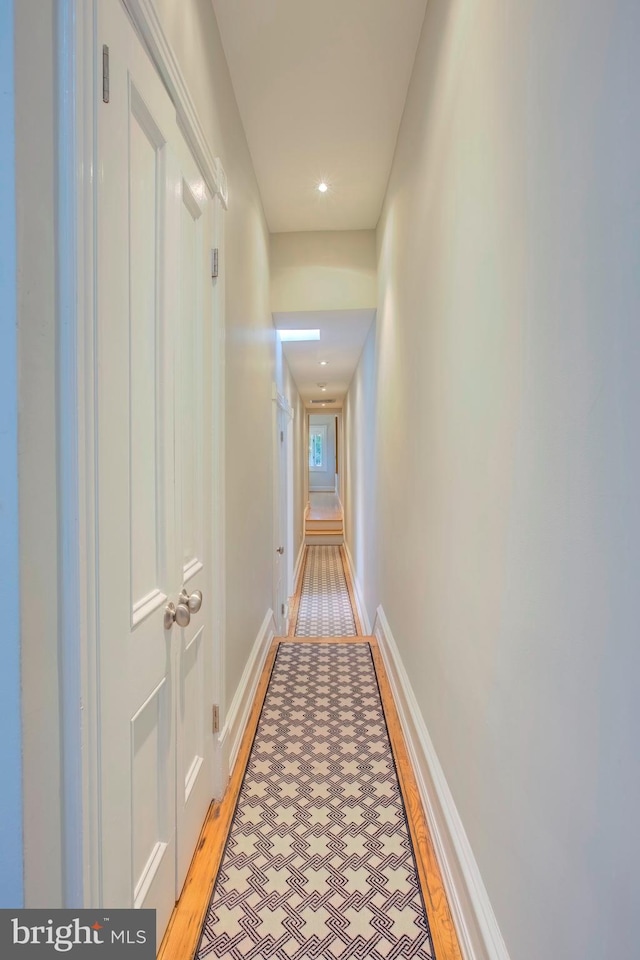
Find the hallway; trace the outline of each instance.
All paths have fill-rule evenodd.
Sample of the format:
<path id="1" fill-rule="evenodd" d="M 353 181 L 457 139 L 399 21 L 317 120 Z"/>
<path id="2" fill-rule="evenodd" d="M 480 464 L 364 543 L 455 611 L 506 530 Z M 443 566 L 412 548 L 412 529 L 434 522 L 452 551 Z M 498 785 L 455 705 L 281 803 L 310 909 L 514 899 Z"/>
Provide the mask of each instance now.
<path id="1" fill-rule="evenodd" d="M 0 588 L 4 618 L 0 690 L 0 909 L 153 909 L 159 945 L 178 899 L 186 917 L 173 960 L 192 960 L 247 770 L 246 786 L 285 796 L 266 715 L 249 760 L 270 678 L 308 676 L 318 685 L 328 658 L 333 698 L 344 655 L 354 702 L 379 688 L 437 959 L 458 948 L 465 960 L 595 960 L 636 957 L 640 802 L 639 486 L 640 476 L 640 3 L 635 0 L 322 0 L 4 0 L 0 17 L 0 287 L 4 344 L 0 382 Z M 243 907 L 271 911 L 286 951 L 317 950 L 281 901 L 263 897 L 261 867 L 247 852 L 260 798 L 243 794 L 235 824 Z M 348 832 L 327 842 L 329 952 L 369 950 L 347 932 L 346 876 L 372 864 L 343 858 Z M 210 957 L 257 934 L 220 876 L 220 908 L 231 912 L 225 941 L 209 923 Z M 375 951 L 431 951 L 423 924 L 409 942 L 404 913 L 397 931 L 377 916 Z M 302 896 L 322 873 L 281 861 L 279 822 L 272 835 L 288 894 Z M 338 832 L 353 811 L 309 755 Z M 282 807 L 311 848 L 323 838 L 303 830 L 307 807 Z M 354 746 L 339 714 L 350 707 L 331 701 L 341 744 Z M 373 817 L 371 845 L 391 838 Z M 407 916 L 419 917 L 406 880 Z M 355 781 L 365 794 L 368 758 Z"/>
<path id="2" fill-rule="evenodd" d="M 424 828 L 413 803 L 415 784 L 404 760 L 403 743 L 375 637 L 355 637 L 356 614 L 347 592 L 347 572 L 339 547 L 308 546 L 304 574 L 296 596 L 298 613 L 296 638 L 275 640 L 260 684 L 267 687 L 255 732 L 250 729 L 251 747 L 246 767 L 233 773 L 240 786 L 226 842 L 216 877 L 200 878 L 200 912 L 208 890 L 214 885 L 194 957 L 233 960 L 254 956 L 263 960 L 310 960 L 314 958 L 385 960 L 460 960 L 446 901 L 442 907 L 441 881 L 428 873 L 434 864 L 425 851 Z M 161 960 L 177 960 L 193 952 L 185 928 L 193 930 L 195 883 L 187 880 L 189 905 L 179 902 L 160 953 Z M 300 625 L 322 624 L 325 632 L 298 639 Z M 204 838 L 190 871 L 196 875 L 208 855 Z M 347 605 L 354 636 L 340 635 Z M 319 607 L 325 612 L 320 621 L 304 611 Z M 431 903 L 433 934 L 424 907 Z M 402 789 L 397 776 L 404 769 Z"/>
<path id="3" fill-rule="evenodd" d="M 333 545 L 307 547 L 302 589 L 297 612 L 297 620 L 295 626 L 295 637 L 355 636 L 357 632 L 355 618 L 350 597 L 340 547 Z"/>

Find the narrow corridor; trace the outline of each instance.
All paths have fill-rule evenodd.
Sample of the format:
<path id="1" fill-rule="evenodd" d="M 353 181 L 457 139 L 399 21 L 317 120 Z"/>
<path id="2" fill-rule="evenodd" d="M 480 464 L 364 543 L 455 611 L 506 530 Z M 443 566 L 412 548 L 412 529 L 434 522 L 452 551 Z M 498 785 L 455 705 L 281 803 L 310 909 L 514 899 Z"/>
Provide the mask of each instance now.
<path id="1" fill-rule="evenodd" d="M 362 958 L 434 960 L 436 945 L 447 942 L 440 929 L 442 918 L 436 915 L 433 938 L 424 902 L 438 903 L 438 896 L 425 890 L 426 868 L 412 841 L 425 831 L 413 821 L 416 806 L 406 801 L 406 781 L 400 787 L 396 713 L 382 693 L 387 685 L 375 638 L 356 635 L 359 621 L 350 599 L 348 569 L 339 546 L 308 547 L 297 602 L 297 633 L 313 639 L 276 639 L 264 672 L 265 694 L 212 893 L 200 930 L 196 958 L 283 960 Z M 179 956 L 170 935 L 161 956 L 165 960 Z M 438 959 L 460 958 L 455 944 L 438 952 Z"/>
<path id="2" fill-rule="evenodd" d="M 339 546 L 333 545 L 307 547 L 307 551 L 301 595 L 296 624 L 295 635 L 302 637 L 355 636 L 357 633 L 355 621 Z"/>

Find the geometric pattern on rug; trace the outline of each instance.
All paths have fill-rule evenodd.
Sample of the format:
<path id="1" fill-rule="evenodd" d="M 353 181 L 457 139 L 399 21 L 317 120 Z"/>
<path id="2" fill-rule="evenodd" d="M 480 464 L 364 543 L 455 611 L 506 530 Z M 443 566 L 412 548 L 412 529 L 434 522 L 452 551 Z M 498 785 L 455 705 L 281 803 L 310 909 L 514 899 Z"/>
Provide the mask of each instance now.
<path id="1" fill-rule="evenodd" d="M 305 637 L 352 636 L 357 635 L 353 612 L 346 581 L 339 547 L 330 545 L 308 547 L 296 627 L 295 635 Z"/>
<path id="2" fill-rule="evenodd" d="M 418 879 L 414 855 L 368 644 L 297 644 L 290 642 L 280 645 L 222 861 L 196 956 L 235 960 L 433 960 L 434 952 Z"/>

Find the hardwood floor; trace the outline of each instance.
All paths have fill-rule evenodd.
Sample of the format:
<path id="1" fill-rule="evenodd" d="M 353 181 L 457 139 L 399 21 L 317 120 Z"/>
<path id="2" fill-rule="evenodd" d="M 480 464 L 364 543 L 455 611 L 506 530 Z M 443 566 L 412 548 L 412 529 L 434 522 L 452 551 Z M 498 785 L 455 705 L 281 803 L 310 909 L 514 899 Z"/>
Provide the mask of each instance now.
<path id="1" fill-rule="evenodd" d="M 311 491 L 309 495 L 309 500 L 310 506 L 307 518 L 312 521 L 329 520 L 341 521 L 343 518 L 343 514 L 339 499 L 335 493 L 315 492 Z"/>
<path id="2" fill-rule="evenodd" d="M 437 960 L 463 960 L 447 899 L 441 873 L 430 836 L 416 781 L 384 664 L 376 638 L 363 636 L 361 626 L 358 622 L 358 637 L 292 637 L 275 638 L 268 654 L 236 763 L 223 801 L 211 805 L 179 902 L 176 906 L 158 954 L 159 960 L 192 960 L 197 949 L 201 930 L 221 862 L 267 689 L 280 643 L 366 644 L 370 646 L 390 740 L 404 802 L 417 864 L 419 877 Z M 294 630 L 302 583 L 300 575 L 292 606 L 292 626 L 289 630 Z M 348 566 L 342 557 L 355 615 L 357 615 Z"/>

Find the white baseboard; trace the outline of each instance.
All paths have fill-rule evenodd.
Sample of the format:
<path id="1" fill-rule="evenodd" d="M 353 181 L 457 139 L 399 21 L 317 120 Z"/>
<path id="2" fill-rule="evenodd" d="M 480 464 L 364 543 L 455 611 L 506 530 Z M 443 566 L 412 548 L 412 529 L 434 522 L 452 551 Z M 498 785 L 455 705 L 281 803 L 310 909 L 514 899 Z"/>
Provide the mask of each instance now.
<path id="1" fill-rule="evenodd" d="M 476 861 L 453 798 L 427 729 L 389 624 L 381 606 L 377 610 L 374 629 L 392 689 L 442 875 L 452 914 L 465 960 L 509 960 L 509 956 Z"/>
<path id="2" fill-rule="evenodd" d="M 354 562 L 347 542 L 345 538 L 344 545 L 345 553 L 354 590 L 357 612 L 365 635 L 371 635 L 371 624 L 368 617 L 364 601 L 364 595 L 362 586 L 356 574 Z"/>
<path id="3" fill-rule="evenodd" d="M 303 535 L 295 566 L 293 576 L 293 587 L 295 593 L 296 586 L 297 587 L 302 565 L 305 552 L 305 539 Z"/>
<path id="4" fill-rule="evenodd" d="M 255 641 L 237 689 L 227 714 L 225 722 L 219 738 L 223 769 L 231 775 L 254 700 L 257 687 L 271 642 L 275 635 L 275 624 L 273 610 L 268 610 Z"/>

